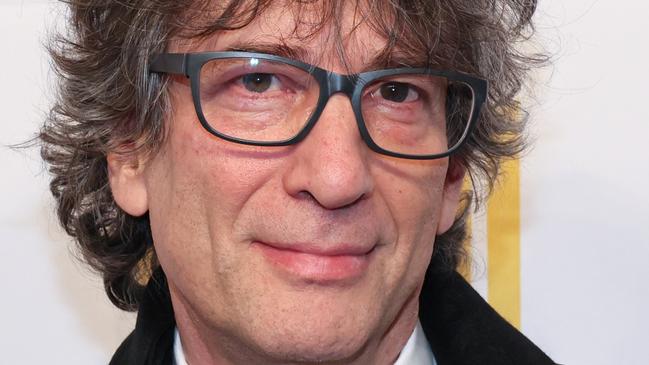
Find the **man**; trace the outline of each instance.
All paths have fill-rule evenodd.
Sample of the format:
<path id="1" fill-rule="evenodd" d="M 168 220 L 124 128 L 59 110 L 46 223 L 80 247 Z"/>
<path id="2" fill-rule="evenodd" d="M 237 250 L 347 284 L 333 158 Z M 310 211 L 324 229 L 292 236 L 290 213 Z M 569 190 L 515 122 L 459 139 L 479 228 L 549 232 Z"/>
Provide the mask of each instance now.
<path id="1" fill-rule="evenodd" d="M 70 3 L 70 33 L 53 43 L 52 51 L 61 79 L 59 98 L 43 131 L 43 154 L 54 175 L 52 186 L 63 226 L 76 238 L 87 261 L 103 275 L 108 297 L 120 308 L 139 311 L 136 328 L 117 351 L 111 364 L 549 364 L 554 363 L 494 312 L 454 271 L 460 260 L 467 200 L 461 203 L 461 188 L 466 172 L 492 183 L 501 159 L 516 154 L 521 146 L 521 122 L 512 119 L 513 98 L 534 59 L 516 53 L 512 43 L 528 28 L 534 2 L 341 1 L 103 1 L 77 0 Z"/>

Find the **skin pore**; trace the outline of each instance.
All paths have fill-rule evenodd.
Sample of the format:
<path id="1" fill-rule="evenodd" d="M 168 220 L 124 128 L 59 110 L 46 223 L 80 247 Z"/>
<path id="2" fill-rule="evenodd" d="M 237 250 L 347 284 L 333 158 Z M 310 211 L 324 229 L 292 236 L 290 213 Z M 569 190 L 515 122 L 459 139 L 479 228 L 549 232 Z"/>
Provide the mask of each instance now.
<path id="1" fill-rule="evenodd" d="M 432 252 L 434 236 L 447 230 L 454 220 L 463 174 L 456 168 L 449 169 L 448 159 L 418 161 L 392 158 L 372 152 L 360 136 L 348 98 L 341 94 L 333 95 L 309 136 L 297 145 L 271 148 L 239 145 L 222 140 L 205 131 L 197 119 L 187 81 L 177 77 L 170 86 L 172 112 L 167 123 L 167 137 L 161 149 L 151 158 L 120 159 L 113 155 L 108 156 L 110 183 L 116 201 L 124 211 L 136 216 L 149 212 L 156 253 L 167 276 L 183 347 L 189 364 L 392 364 L 416 326 L 419 293 Z M 229 49 L 242 44 L 264 47 L 279 45 L 304 49 L 309 62 L 336 72 L 348 73 L 334 51 L 328 27 L 307 43 L 291 37 L 295 24 L 290 11 L 278 5 L 270 8 L 243 29 L 219 33 L 205 41 L 171 43 L 171 52 L 197 52 Z M 287 270 L 267 255 L 269 243 L 289 249 L 349 250 L 364 251 L 360 273 L 344 280 L 321 280 L 318 276 L 301 275 Z M 364 24 L 356 24 L 352 13 L 342 21 L 347 60 L 353 72 L 364 71 L 385 43 Z"/>

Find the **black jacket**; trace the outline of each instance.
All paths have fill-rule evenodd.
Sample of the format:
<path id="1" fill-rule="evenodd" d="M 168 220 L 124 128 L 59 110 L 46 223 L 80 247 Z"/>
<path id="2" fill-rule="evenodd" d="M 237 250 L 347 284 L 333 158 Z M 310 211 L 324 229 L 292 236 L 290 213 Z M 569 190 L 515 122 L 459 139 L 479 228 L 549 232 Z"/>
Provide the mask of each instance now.
<path id="1" fill-rule="evenodd" d="M 438 365 L 543 365 L 555 363 L 530 341 L 498 315 L 466 281 L 457 273 L 431 269 L 439 266 L 434 260 L 427 273 L 420 299 L 420 320 L 428 341 L 432 349 Z M 154 275 L 147 287 L 141 302 L 135 329 L 124 341 L 113 356 L 110 365 L 171 365 L 173 361 L 173 347 L 175 320 L 164 273 L 159 269 Z"/>

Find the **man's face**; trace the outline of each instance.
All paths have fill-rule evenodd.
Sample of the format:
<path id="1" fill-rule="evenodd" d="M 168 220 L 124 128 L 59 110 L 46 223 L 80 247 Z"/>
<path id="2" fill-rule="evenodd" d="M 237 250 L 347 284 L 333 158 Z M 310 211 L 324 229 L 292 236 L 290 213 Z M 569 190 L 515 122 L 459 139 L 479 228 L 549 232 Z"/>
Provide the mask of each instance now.
<path id="1" fill-rule="evenodd" d="M 383 337 L 397 324 L 411 332 L 416 319 L 418 295 L 432 251 L 435 235 L 447 229 L 453 221 L 462 173 L 447 179 L 448 160 L 416 161 L 392 158 L 372 152 L 361 139 L 348 98 L 341 94 L 333 95 L 311 133 L 298 145 L 283 147 L 259 147 L 239 145 L 219 139 L 203 129 L 196 117 L 188 82 L 178 78 L 171 84 L 172 114 L 167 122 L 168 134 L 164 146 L 137 173 L 130 193 L 120 193 L 118 172 L 111 166 L 111 181 L 117 202 L 130 214 L 138 211 L 128 203 L 134 201 L 148 209 L 157 255 L 168 279 L 176 313 L 188 319 L 200 331 L 211 333 L 233 348 L 241 346 L 270 359 L 349 359 L 381 342 Z M 316 65 L 346 74 L 327 35 L 327 29 L 307 43 L 291 37 L 294 24 L 291 12 L 273 7 L 243 29 L 216 34 L 206 42 L 172 45 L 172 52 L 222 51 L 235 44 L 284 44 L 305 48 Z M 354 73 L 364 69 L 385 42 L 362 25 L 349 35 L 345 50 Z M 351 29 L 352 15 L 343 23 Z"/>

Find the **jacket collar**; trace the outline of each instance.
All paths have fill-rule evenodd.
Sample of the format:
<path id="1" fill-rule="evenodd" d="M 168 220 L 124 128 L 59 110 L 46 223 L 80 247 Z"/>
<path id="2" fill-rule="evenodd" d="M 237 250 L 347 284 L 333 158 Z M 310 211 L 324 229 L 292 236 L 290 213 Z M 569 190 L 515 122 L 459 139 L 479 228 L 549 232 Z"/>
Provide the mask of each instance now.
<path id="1" fill-rule="evenodd" d="M 149 281 L 140 301 L 135 329 L 122 343 L 110 361 L 109 365 L 171 365 L 173 361 L 173 333 L 175 326 L 175 320 L 166 278 L 162 270 L 158 269 L 154 273 Z"/>
<path id="2" fill-rule="evenodd" d="M 420 298 L 419 317 L 436 359 L 439 365 L 474 365 L 478 364 L 493 365 L 543 365 L 555 363 L 536 346 L 503 318 L 480 296 L 462 276 L 455 271 L 445 270 L 439 255 L 435 255 L 426 275 Z"/>

